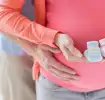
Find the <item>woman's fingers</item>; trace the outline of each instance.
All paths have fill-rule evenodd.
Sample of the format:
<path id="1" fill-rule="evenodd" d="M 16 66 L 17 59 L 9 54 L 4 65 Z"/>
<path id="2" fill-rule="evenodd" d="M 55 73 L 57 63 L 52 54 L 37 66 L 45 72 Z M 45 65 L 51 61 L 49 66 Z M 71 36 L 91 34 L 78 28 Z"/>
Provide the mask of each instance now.
<path id="1" fill-rule="evenodd" d="M 69 44 L 65 45 L 65 49 L 66 47 L 71 53 L 73 55 L 80 58 L 82 57 L 82 53 L 76 48 L 75 48 L 73 44 L 67 43 Z"/>
<path id="2" fill-rule="evenodd" d="M 75 75 L 64 72 L 57 69 L 53 67 L 52 68 L 51 70 L 50 68 L 51 73 L 55 76 L 60 78 L 61 79 L 69 81 L 72 80 L 79 80 L 79 76 L 75 74 Z"/>
<path id="3" fill-rule="evenodd" d="M 63 46 L 62 45 L 61 50 L 65 58 L 69 61 L 70 59 L 71 54 L 72 55 L 70 51 L 66 48 Z"/>
<path id="4" fill-rule="evenodd" d="M 74 51 L 71 52 L 68 48 L 64 47 L 61 47 L 61 50 L 64 56 L 68 61 L 77 62 L 82 62 L 83 61 L 80 57 L 74 56 L 72 52 Z M 77 54 L 75 53 L 74 53 L 75 55 Z M 79 55 L 81 55 L 80 53 Z"/>
<path id="5" fill-rule="evenodd" d="M 52 65 L 53 67 L 60 71 L 61 71 L 71 74 L 75 75 L 76 73 L 74 70 L 66 66 L 65 66 L 62 64 L 56 61 L 54 61 L 54 63 Z"/>

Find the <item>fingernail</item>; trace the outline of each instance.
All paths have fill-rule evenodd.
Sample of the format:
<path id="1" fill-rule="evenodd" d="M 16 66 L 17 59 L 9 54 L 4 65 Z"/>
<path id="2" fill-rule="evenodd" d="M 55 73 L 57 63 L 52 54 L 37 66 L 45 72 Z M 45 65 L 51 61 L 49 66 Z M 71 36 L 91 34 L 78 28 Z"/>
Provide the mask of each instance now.
<path id="1" fill-rule="evenodd" d="M 78 57 L 82 57 L 82 55 L 80 51 L 77 51 L 79 50 L 75 48 L 75 55 Z"/>
<path id="2" fill-rule="evenodd" d="M 83 56 L 81 55 L 83 54 L 79 53 L 76 55 L 81 58 Z"/>
<path id="3" fill-rule="evenodd" d="M 73 83 L 77 82 L 77 80 L 72 80 L 69 82 Z"/>
<path id="4" fill-rule="evenodd" d="M 73 79 L 69 79 L 69 81 L 68 79 L 66 83 L 68 84 L 77 82 L 77 80 Z"/>
<path id="5" fill-rule="evenodd" d="M 72 74 L 75 75 L 77 73 L 73 71 L 72 70 Z"/>
<path id="6" fill-rule="evenodd" d="M 75 80 L 80 80 L 80 77 L 74 77 Z"/>

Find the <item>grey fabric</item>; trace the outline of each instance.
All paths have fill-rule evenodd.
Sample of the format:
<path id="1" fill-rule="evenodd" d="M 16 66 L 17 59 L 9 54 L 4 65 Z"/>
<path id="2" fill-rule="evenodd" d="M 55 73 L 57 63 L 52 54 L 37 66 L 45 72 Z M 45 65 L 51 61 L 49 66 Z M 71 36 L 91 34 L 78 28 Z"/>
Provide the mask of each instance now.
<path id="1" fill-rule="evenodd" d="M 61 87 L 56 85 L 56 84 L 53 83 L 46 79 L 44 76 L 40 75 L 39 79 L 36 83 L 36 88 L 37 94 L 36 92 L 37 100 L 105 100 L 105 89 L 97 91 L 85 93 L 81 93 L 72 91 Z"/>
<path id="2" fill-rule="evenodd" d="M 23 51 L 20 47 L 15 44 L 10 40 L 6 38 L 7 37 L 2 34 L 4 33 L 0 33 L 0 52 L 5 52 L 11 54 L 17 54 L 18 55 L 23 53 Z M 32 4 L 31 0 L 25 0 L 22 10 L 22 12 L 21 13 L 25 16 L 29 18 L 31 20 L 35 19 L 34 18 L 34 8 Z"/>

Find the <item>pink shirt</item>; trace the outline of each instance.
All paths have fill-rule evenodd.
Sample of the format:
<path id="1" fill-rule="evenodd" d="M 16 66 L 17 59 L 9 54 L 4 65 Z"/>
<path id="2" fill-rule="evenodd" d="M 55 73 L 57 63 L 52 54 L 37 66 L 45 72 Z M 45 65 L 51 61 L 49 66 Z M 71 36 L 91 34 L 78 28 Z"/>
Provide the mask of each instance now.
<path id="1" fill-rule="evenodd" d="M 88 41 L 95 40 L 99 40 L 103 38 L 105 38 L 105 0 L 47 0 L 47 26 L 50 28 L 62 31 L 62 32 L 66 33 L 71 37 L 72 37 L 75 43 L 75 46 L 83 53 L 86 48 L 86 42 Z M 81 76 L 80 81 L 75 82 L 75 83 L 67 82 L 60 80 L 53 76 L 48 72 L 44 71 L 46 70 L 41 69 L 42 74 L 47 77 L 50 81 L 52 81 L 57 84 L 63 87 L 74 90 L 78 91 L 82 91 L 84 92 L 96 90 L 100 89 L 105 88 L 105 78 L 103 78 L 105 75 L 105 63 L 87 63 L 83 62 L 79 63 L 75 62 L 67 62 L 65 58 L 64 58 L 62 54 L 58 54 L 54 56 L 59 60 L 59 61 L 68 66 L 72 68 Z"/>

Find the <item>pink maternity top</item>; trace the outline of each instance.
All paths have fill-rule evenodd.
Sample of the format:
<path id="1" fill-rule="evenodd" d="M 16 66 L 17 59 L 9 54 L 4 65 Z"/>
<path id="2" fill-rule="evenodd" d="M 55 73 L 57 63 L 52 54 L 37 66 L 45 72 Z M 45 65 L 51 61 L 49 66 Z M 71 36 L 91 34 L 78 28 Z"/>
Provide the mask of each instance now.
<path id="1" fill-rule="evenodd" d="M 47 27 L 54 29 L 59 30 L 62 32 L 66 33 L 74 40 L 76 48 L 77 47 L 83 53 L 86 48 L 86 42 L 88 41 L 99 40 L 103 38 L 105 38 L 105 0 L 47 0 L 46 7 L 47 13 Z M 80 76 L 80 81 L 73 82 L 66 82 L 59 79 L 51 75 L 52 74 L 48 72 L 43 69 L 41 69 L 42 74 L 47 77 L 50 81 L 52 81 L 57 84 L 63 87 L 77 91 L 84 91 L 82 92 L 92 91 L 100 89 L 105 88 L 105 63 L 99 63 L 101 62 L 95 63 L 76 62 L 68 62 L 61 53 L 60 54 L 56 54 L 55 57 L 61 62 L 69 67 L 74 69 Z"/>

